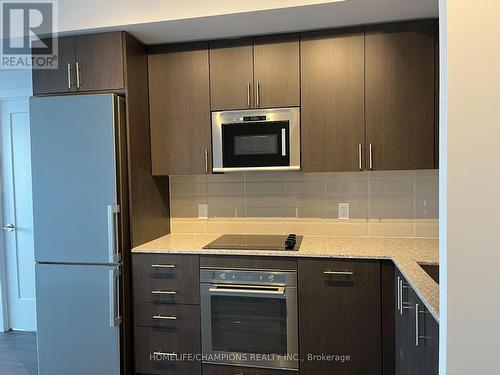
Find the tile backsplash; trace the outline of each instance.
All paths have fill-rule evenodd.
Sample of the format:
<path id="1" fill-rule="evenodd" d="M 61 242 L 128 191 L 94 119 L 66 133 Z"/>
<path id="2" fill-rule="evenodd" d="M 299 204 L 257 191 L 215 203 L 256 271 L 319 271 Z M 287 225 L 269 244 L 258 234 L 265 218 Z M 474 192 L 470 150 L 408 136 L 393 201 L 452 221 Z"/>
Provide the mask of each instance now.
<path id="1" fill-rule="evenodd" d="M 273 233 L 326 234 L 344 236 L 381 236 L 438 237 L 438 170 L 423 170 L 419 171 L 350 172 L 323 173 L 269 172 L 234 173 L 206 175 L 170 176 L 171 222 L 172 232 L 246 233 Z M 350 220 L 339 220 L 338 203 L 349 203 Z M 208 220 L 198 220 L 198 204 L 208 204 Z"/>

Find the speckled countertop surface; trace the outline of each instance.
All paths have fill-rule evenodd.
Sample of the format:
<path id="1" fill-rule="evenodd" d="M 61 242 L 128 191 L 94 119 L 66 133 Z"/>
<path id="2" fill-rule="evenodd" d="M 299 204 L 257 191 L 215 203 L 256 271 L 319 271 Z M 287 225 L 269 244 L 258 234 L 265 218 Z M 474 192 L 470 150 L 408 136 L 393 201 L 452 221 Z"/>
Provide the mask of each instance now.
<path id="1" fill-rule="evenodd" d="M 220 250 L 203 250 L 204 246 L 221 235 L 215 234 L 169 234 L 137 247 L 131 250 L 135 253 L 176 253 L 180 254 L 245 255 L 303 257 L 346 258 L 371 259 L 391 259 L 402 273 L 425 304 L 435 318 L 439 321 L 439 285 L 417 264 L 439 264 L 439 239 L 394 238 L 342 237 L 305 235 L 299 251 L 290 252 L 276 251 Z"/>

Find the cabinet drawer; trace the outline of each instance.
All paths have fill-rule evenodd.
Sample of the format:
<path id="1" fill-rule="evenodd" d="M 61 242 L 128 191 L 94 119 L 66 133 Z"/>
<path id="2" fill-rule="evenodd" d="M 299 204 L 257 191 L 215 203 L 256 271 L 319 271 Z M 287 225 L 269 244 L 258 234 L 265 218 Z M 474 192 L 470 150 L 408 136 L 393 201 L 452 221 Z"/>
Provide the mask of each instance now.
<path id="1" fill-rule="evenodd" d="M 265 369 L 242 367 L 233 366 L 217 365 L 213 365 L 203 364 L 203 375 L 299 375 L 299 371 L 279 370 Z"/>
<path id="2" fill-rule="evenodd" d="M 141 302 L 173 303 L 198 305 L 200 300 L 199 295 L 199 280 L 175 280 L 157 279 L 134 277 L 134 301 Z"/>
<path id="3" fill-rule="evenodd" d="M 193 333 L 200 334 L 200 310 L 199 306 L 191 305 L 180 305 L 157 303 L 135 302 L 134 319 L 134 324 L 137 326 L 164 328 L 172 332 L 181 332 L 185 334 Z"/>
<path id="4" fill-rule="evenodd" d="M 142 327 L 135 327 L 135 365 L 137 373 L 154 374 L 196 375 L 201 373 L 201 366 L 200 362 L 192 360 L 187 355 L 193 355 L 199 353 L 201 348 L 200 339 L 200 335 L 192 332 L 189 334 L 184 334 L 180 332 L 175 333 L 165 329 Z M 169 354 L 177 355 L 177 357 L 170 357 Z"/>
<path id="5" fill-rule="evenodd" d="M 199 280 L 199 256 L 195 255 L 179 255 L 157 254 L 133 254 L 132 258 L 133 272 L 134 277 L 144 277 L 157 279 L 180 280 Z"/>

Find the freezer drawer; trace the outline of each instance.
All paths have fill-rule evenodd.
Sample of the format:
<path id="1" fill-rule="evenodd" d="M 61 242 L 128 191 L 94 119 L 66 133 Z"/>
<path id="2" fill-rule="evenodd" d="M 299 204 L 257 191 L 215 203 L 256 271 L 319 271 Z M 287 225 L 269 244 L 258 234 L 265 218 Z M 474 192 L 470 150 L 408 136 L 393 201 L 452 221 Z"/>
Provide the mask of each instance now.
<path id="1" fill-rule="evenodd" d="M 37 339 L 38 343 L 39 375 L 120 375 L 120 350 L 118 285 L 119 285 L 119 267 L 109 266 L 37 264 L 35 269 L 36 277 L 37 321 L 38 326 Z"/>

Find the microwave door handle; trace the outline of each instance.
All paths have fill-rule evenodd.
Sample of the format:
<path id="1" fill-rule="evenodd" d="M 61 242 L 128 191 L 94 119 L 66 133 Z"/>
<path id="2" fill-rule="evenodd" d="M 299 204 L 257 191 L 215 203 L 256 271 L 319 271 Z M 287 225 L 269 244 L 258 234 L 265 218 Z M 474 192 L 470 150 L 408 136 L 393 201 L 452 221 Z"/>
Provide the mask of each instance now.
<path id="1" fill-rule="evenodd" d="M 286 130 L 287 129 L 283 128 L 281 130 L 281 140 L 282 152 L 282 156 L 286 156 Z"/>

